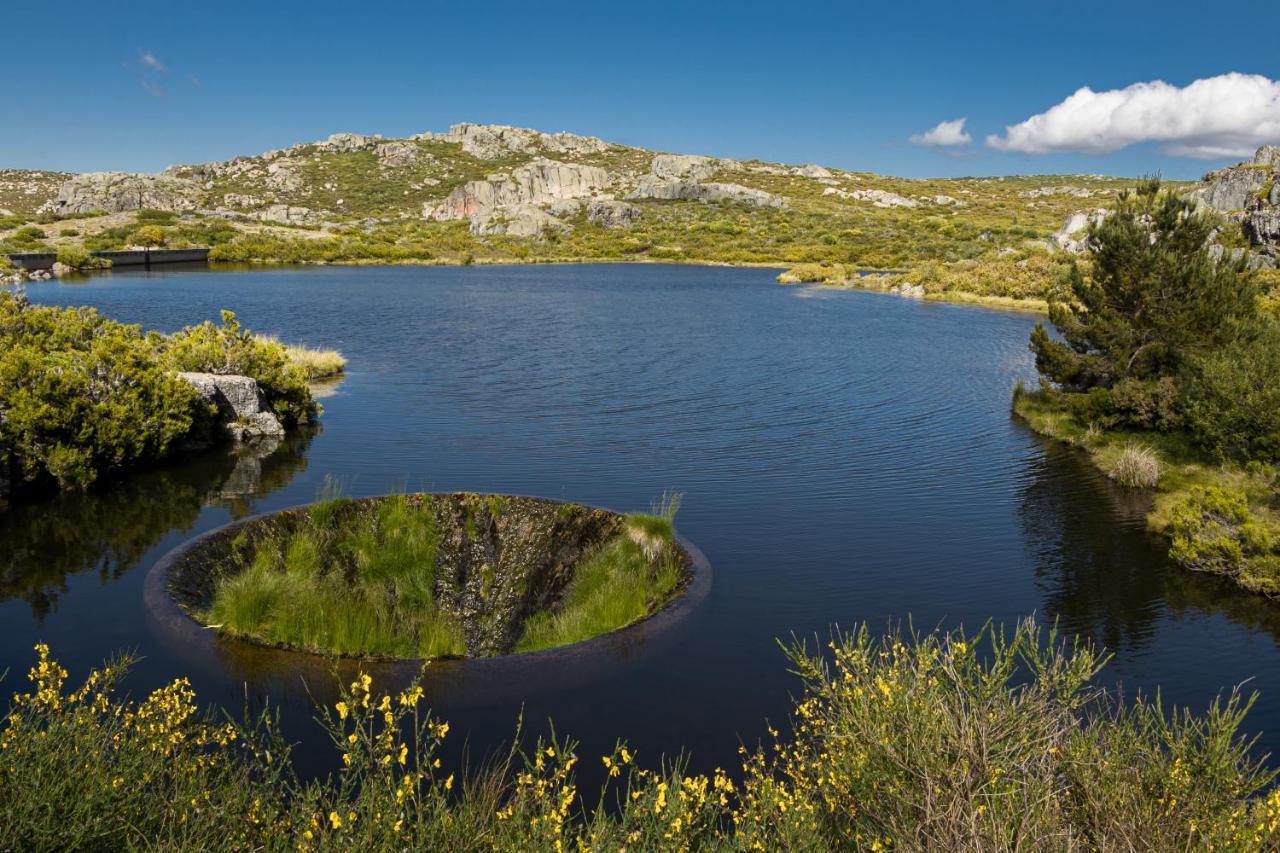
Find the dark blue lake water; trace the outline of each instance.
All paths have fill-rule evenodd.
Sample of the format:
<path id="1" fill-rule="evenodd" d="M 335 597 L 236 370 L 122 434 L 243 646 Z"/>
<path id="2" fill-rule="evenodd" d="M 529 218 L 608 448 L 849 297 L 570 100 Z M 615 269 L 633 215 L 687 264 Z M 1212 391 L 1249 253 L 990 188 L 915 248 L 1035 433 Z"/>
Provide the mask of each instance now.
<path id="1" fill-rule="evenodd" d="M 784 720 L 796 683 L 776 639 L 826 633 L 832 624 L 977 626 L 1033 614 L 1104 644 L 1115 656 L 1106 679 L 1201 708 L 1223 689 L 1246 681 L 1262 695 L 1249 721 L 1270 752 L 1280 745 L 1280 606 L 1171 565 L 1143 526 L 1144 498 L 1116 490 L 1073 451 L 1041 441 L 1009 416 L 1011 386 L 1034 373 L 1026 343 L 1032 317 L 865 293 L 778 287 L 772 271 L 689 267 L 588 265 L 463 268 L 298 268 L 240 271 L 123 272 L 27 289 L 38 303 L 97 306 L 111 317 L 167 332 L 233 308 L 246 326 L 290 341 L 340 349 L 350 360 L 348 377 L 325 400 L 321 428 L 263 454 L 219 452 L 123 479 L 96 493 L 18 506 L 0 517 L 0 670 L 10 669 L 4 692 L 17 688 L 37 640 L 47 641 L 76 677 L 122 648 L 144 656 L 129 685 L 137 692 L 188 674 L 203 700 L 239 711 L 245 700 L 280 706 L 305 768 L 323 767 L 329 750 L 311 723 L 307 690 L 326 695 L 324 668 L 265 659 L 235 643 L 197 654 L 154 624 L 143 602 L 143 580 L 155 560 L 188 537 L 241 515 L 312 501 L 330 478 L 353 497 L 402 490 L 475 490 L 545 495 L 625 510 L 646 509 L 668 489 L 685 493 L 678 526 L 710 558 L 715 578 L 706 602 L 661 641 L 632 643 L 606 661 L 481 676 L 447 667 L 428 686 L 436 706 L 477 756 L 510 737 L 522 708 L 527 729 L 540 732 L 549 718 L 591 756 L 624 737 L 650 757 L 688 751 L 696 768 L 736 765 L 735 747 L 762 736 L 766 719 Z"/>

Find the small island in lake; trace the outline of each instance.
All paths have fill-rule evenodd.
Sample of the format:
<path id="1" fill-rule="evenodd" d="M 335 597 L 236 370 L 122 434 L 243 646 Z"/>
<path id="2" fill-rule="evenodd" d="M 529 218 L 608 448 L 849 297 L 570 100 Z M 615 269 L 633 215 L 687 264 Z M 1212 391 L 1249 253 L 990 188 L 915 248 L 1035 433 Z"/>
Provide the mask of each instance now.
<path id="1" fill-rule="evenodd" d="M 384 658 L 486 657 L 567 645 L 623 628 L 652 614 L 675 598 L 691 578 L 692 562 L 675 538 L 673 520 L 679 501 L 669 496 L 650 513 L 621 514 L 596 508 L 538 498 L 458 493 L 454 494 L 402 494 L 359 500 L 335 498 L 260 518 L 197 541 L 170 568 L 169 589 L 176 602 L 196 620 L 227 634 L 266 644 L 317 653 Z"/>

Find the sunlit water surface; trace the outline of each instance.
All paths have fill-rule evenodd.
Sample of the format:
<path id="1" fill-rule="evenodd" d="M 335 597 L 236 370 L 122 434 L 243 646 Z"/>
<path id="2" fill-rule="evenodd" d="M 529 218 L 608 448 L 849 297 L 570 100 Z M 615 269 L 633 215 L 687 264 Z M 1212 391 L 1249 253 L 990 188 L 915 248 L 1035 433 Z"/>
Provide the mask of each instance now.
<path id="1" fill-rule="evenodd" d="M 30 503 L 0 514 L 0 665 L 11 670 L 4 691 L 17 688 L 40 639 L 78 676 L 121 649 L 143 656 L 129 684 L 135 693 L 187 674 L 203 700 L 230 708 L 277 706 L 305 771 L 328 768 L 332 753 L 312 722 L 309 695 L 330 695 L 325 666 L 224 641 L 192 647 L 156 622 L 143 602 L 144 579 L 157 559 L 189 537 L 244 515 L 312 501 L 331 478 L 353 497 L 402 490 L 474 490 L 544 495 L 626 510 L 645 509 L 668 489 L 685 494 L 678 525 L 715 567 L 711 592 L 691 616 L 660 636 L 620 644 L 607 656 L 532 667 L 443 666 L 427 683 L 434 704 L 475 757 L 510 739 L 522 709 L 528 733 L 555 729 L 582 741 L 585 755 L 607 752 L 620 736 L 651 757 L 687 751 L 696 769 L 734 765 L 739 742 L 755 743 L 768 720 L 784 721 L 796 683 L 777 638 L 826 635 L 831 625 L 913 623 L 917 628 L 1009 622 L 1030 614 L 1091 638 L 1116 655 L 1105 676 L 1131 693 L 1161 686 L 1165 700 L 1203 707 L 1221 690 L 1246 681 L 1262 694 L 1248 724 L 1271 752 L 1280 742 L 1280 606 L 1172 566 L 1142 526 L 1143 498 L 1116 490 L 1070 450 L 1041 441 L 1009 416 L 1011 387 L 1034 373 L 1026 343 L 1033 317 L 863 293 L 777 287 L 771 271 L 689 267 L 592 265 L 461 268 L 299 268 L 221 272 L 195 270 L 113 273 L 81 282 L 32 284 L 28 294 L 39 303 L 96 306 L 113 318 L 167 331 L 234 309 L 247 327 L 292 341 L 340 349 L 350 361 L 348 376 L 325 401 L 322 427 L 264 454 L 219 452 L 122 479 L 93 495 Z"/>

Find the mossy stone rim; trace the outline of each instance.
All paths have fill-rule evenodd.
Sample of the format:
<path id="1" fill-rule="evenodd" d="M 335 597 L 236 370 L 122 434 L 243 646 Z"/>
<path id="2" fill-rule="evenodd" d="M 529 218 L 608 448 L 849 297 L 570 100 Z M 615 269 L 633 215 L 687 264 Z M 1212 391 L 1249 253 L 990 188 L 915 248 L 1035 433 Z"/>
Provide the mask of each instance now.
<path id="1" fill-rule="evenodd" d="M 242 529 L 286 514 L 304 512 L 321 502 L 311 502 L 245 517 L 205 532 L 185 541 L 161 557 L 149 571 L 143 587 L 148 614 L 161 632 L 183 643 L 201 647 L 232 643 L 285 655 L 300 655 L 312 659 L 341 659 L 374 663 L 422 665 L 424 659 L 317 651 L 275 644 L 252 637 L 227 635 L 198 621 L 189 609 L 200 600 L 190 590 L 174 592 L 175 581 L 182 581 L 184 573 L 200 565 L 191 561 L 200 550 L 216 548 L 235 537 Z M 633 641 L 642 641 L 681 623 L 708 595 L 711 582 L 711 567 L 705 556 L 692 542 L 676 534 L 674 543 L 684 564 L 686 575 L 676 594 L 650 614 L 624 626 L 571 644 L 532 651 L 512 651 L 504 654 L 432 659 L 437 663 L 473 665 L 503 661 L 548 661 L 586 653 L 610 653 Z M 585 503 L 531 495 L 461 492 L 421 492 L 412 494 L 435 498 L 461 497 L 518 499 L 603 513 L 617 520 L 619 527 L 626 514 Z M 356 503 L 372 503 L 401 495 L 389 494 L 357 498 Z"/>

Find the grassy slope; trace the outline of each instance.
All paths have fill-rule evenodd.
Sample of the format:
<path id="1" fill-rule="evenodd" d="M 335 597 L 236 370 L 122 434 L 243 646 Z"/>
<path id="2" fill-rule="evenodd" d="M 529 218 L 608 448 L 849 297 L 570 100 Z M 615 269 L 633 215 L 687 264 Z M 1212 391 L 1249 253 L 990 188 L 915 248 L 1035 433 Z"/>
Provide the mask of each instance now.
<path id="1" fill-rule="evenodd" d="M 1101 206 L 1132 181 L 1091 176 L 1062 176 L 913 180 L 834 170 L 828 179 L 761 171 L 777 168 L 754 160 L 723 169 L 709 180 L 737 183 L 781 195 L 789 202 L 784 209 L 692 202 L 638 201 L 644 216 L 632 229 L 608 229 L 587 223 L 583 211 L 568 219 L 574 230 L 541 240 L 470 236 L 465 222 L 430 222 L 422 219 L 423 204 L 437 204 L 462 183 L 512 169 L 535 158 L 533 153 L 481 161 L 448 142 L 416 142 L 418 162 L 394 168 L 381 165 L 372 150 L 337 152 L 306 145 L 275 161 L 244 157 L 241 170 L 208 180 L 201 208 L 227 207 L 252 213 L 278 202 L 322 211 L 336 226 L 329 229 L 266 224 L 246 219 L 229 222 L 190 214 L 162 223 L 171 243 L 223 246 L 216 256 L 227 260 L 397 263 L 521 262 L 598 260 L 673 261 L 787 266 L 807 262 L 824 262 L 858 268 L 923 270 L 933 263 L 931 292 L 961 292 L 1008 298 L 1038 298 L 1045 282 L 1041 259 L 1027 275 L 1015 270 L 1015 262 L 1036 255 L 1028 241 L 1043 240 L 1072 212 Z M 85 244 L 97 249 L 125 246 L 136 223 L 132 213 L 104 217 L 83 216 L 42 224 L 44 245 Z M 623 179 L 623 191 L 648 169 L 653 152 L 613 145 L 603 153 L 578 155 L 546 153 L 553 158 L 602 166 Z M 918 208 L 877 208 L 871 203 L 824 192 L 830 188 L 845 193 L 874 188 L 919 201 Z M 266 168 L 282 164 L 298 178 L 298 186 L 288 190 L 272 184 Z M 1028 196 L 1043 187 L 1075 187 L 1095 194 L 1087 199 L 1064 193 Z M 0 222 L 0 249 L 12 248 L 19 221 Z M 940 194 L 961 201 L 963 206 L 934 203 Z M 963 276 L 948 276 L 954 263 Z M 1001 247 L 1015 254 L 996 255 Z"/>

